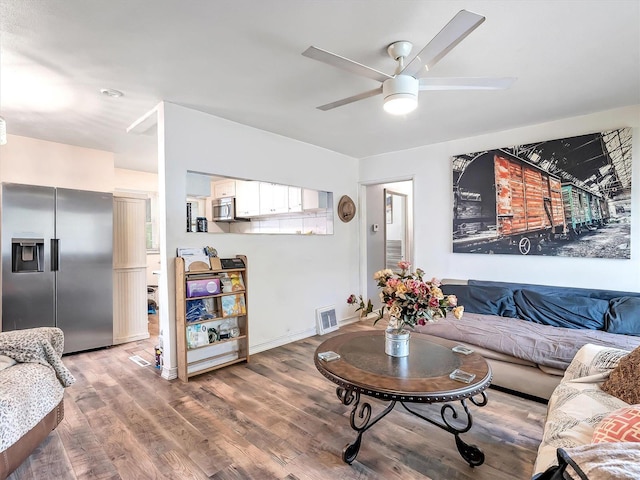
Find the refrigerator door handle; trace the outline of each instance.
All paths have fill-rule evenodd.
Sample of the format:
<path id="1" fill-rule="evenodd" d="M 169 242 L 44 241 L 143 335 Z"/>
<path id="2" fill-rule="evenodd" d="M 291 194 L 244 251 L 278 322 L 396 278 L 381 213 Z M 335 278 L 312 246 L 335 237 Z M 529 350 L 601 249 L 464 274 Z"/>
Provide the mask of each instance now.
<path id="1" fill-rule="evenodd" d="M 59 245 L 60 239 L 51 239 L 51 271 L 59 271 L 59 266 L 60 254 Z"/>

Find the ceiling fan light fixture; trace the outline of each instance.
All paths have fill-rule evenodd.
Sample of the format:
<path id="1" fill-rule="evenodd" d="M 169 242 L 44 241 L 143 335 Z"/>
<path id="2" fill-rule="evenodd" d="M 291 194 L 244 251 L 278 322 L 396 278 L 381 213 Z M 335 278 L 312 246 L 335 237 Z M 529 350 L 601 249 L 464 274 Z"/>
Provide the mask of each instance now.
<path id="1" fill-rule="evenodd" d="M 386 112 L 395 115 L 404 115 L 409 113 L 417 108 L 418 102 L 419 81 L 415 78 L 407 75 L 397 75 L 396 77 L 386 80 L 383 84 L 383 94 L 384 100 L 383 107 Z"/>
<path id="2" fill-rule="evenodd" d="M 388 113 L 394 115 L 404 115 L 409 113 L 416 109 L 418 102 L 416 97 L 410 94 L 396 94 L 384 99 L 383 109 Z"/>

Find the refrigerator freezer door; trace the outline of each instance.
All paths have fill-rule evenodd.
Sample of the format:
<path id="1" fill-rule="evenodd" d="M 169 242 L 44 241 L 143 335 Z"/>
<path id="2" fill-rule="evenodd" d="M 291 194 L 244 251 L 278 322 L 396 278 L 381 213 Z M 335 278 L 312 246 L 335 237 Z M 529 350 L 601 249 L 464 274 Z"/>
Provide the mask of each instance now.
<path id="1" fill-rule="evenodd" d="M 33 186 L 7 183 L 2 185 L 2 227 L 1 231 L 2 259 L 2 331 L 48 326 L 55 326 L 55 276 L 51 269 L 51 259 L 50 246 L 54 231 L 54 223 L 55 189 L 48 187 Z M 40 252 L 39 246 L 43 247 Z"/>
<path id="2" fill-rule="evenodd" d="M 56 192 L 56 236 L 58 240 L 59 262 L 56 281 L 57 299 L 57 326 L 62 329 L 65 335 L 65 353 L 73 352 L 113 345 L 113 266 L 112 262 L 113 226 L 113 200 L 111 194 L 58 188 Z"/>

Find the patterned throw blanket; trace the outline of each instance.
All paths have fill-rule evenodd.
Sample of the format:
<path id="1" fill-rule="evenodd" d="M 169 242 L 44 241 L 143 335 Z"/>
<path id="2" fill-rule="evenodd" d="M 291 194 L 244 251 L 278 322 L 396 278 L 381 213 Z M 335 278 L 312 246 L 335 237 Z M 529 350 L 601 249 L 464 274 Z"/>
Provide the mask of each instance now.
<path id="1" fill-rule="evenodd" d="M 17 361 L 13 366 L 9 361 L 7 367 L 0 372 L 0 452 L 3 452 L 34 428 L 63 398 L 64 388 L 74 383 L 75 379 L 63 364 L 61 358 L 64 342 L 63 332 L 59 328 L 48 327 L 0 332 L 0 355 Z"/>
<path id="2" fill-rule="evenodd" d="M 36 363 L 44 365 L 53 369 L 60 384 L 66 388 L 74 383 L 75 379 L 62 362 L 61 357 L 64 347 L 64 338 L 62 330 L 52 327 L 41 327 L 27 330 L 19 330 L 0 333 L 0 354 L 13 359 L 19 363 Z"/>
<path id="3" fill-rule="evenodd" d="M 614 442 L 612 443 L 605 443 L 589 444 L 571 448 L 558 449 L 558 457 L 561 462 L 566 462 L 569 466 L 564 478 L 579 480 L 586 478 L 590 480 L 638 480 L 640 476 L 640 445 L 636 442 Z"/>
<path id="4" fill-rule="evenodd" d="M 587 345 L 580 349 L 567 369 L 562 381 L 554 391 L 549 401 L 547 416 L 542 439 L 534 467 L 534 480 L 557 478 L 552 475 L 558 464 L 559 449 L 564 449 L 580 468 L 584 467 L 585 471 L 594 468 L 611 468 L 605 462 L 608 454 L 615 455 L 605 443 L 594 444 L 594 448 L 582 447 L 592 443 L 593 432 L 602 419 L 615 410 L 628 406 L 625 402 L 602 391 L 600 386 L 616 366 L 621 358 L 628 354 L 626 350 L 614 349 L 593 345 Z M 640 453 L 636 447 L 616 453 L 631 460 Z M 636 480 L 640 477 L 599 477 L 588 475 L 588 479 L 604 478 L 608 479 L 629 478 Z M 581 479 L 581 477 L 557 477 Z"/>

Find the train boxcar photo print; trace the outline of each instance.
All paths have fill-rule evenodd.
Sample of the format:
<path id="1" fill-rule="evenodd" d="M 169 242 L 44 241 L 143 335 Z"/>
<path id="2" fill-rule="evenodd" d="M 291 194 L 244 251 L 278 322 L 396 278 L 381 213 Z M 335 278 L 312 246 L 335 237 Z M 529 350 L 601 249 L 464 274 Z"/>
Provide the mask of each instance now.
<path id="1" fill-rule="evenodd" d="M 615 130 L 452 156 L 453 180 L 453 253 L 537 255 L 620 259 L 630 259 L 632 128 L 624 128 Z"/>

